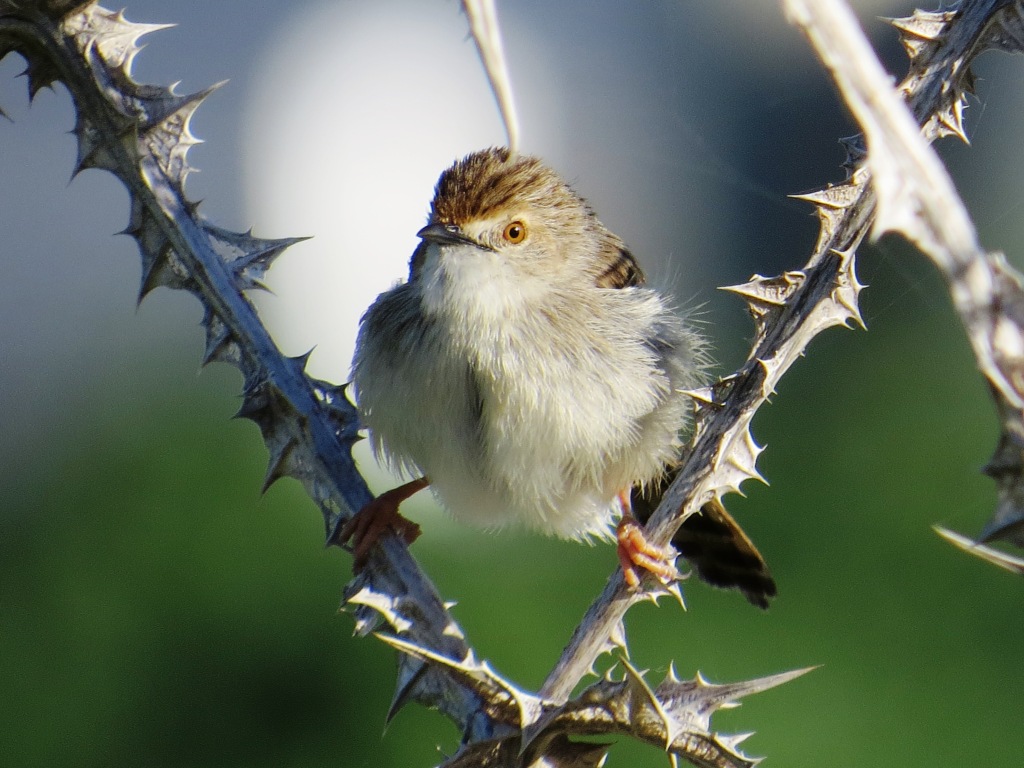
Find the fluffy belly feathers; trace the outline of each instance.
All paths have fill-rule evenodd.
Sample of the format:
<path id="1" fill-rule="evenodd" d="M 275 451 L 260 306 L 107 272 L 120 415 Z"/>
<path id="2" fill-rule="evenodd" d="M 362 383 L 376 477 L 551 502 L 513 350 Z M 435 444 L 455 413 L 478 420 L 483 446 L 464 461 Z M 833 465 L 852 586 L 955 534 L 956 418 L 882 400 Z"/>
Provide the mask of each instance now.
<path id="1" fill-rule="evenodd" d="M 360 348 L 353 370 L 359 405 L 375 451 L 397 470 L 426 475 L 437 498 L 458 520 L 487 529 L 519 524 L 565 538 L 607 537 L 617 509 L 616 496 L 620 490 L 655 479 L 679 453 L 679 433 L 686 423 L 691 403 L 681 390 L 694 387 L 700 341 L 666 310 L 658 294 L 644 289 L 608 292 L 598 297 L 616 303 L 593 316 L 613 317 L 600 332 L 601 348 L 579 342 L 595 336 L 593 327 L 586 334 L 567 327 L 555 335 L 557 343 L 537 344 L 535 339 L 552 337 L 551 332 L 529 334 L 529 321 L 503 325 L 527 330 L 518 334 L 487 337 L 466 323 L 448 324 L 444 318 L 431 318 L 425 331 L 415 296 L 401 285 L 380 297 L 364 318 Z M 615 322 L 615 312 L 632 312 L 631 323 Z M 641 328 L 644 333 L 624 338 L 620 328 Z M 559 315 L 538 313 L 534 320 L 549 323 Z M 509 366 L 526 371 L 526 375 L 508 375 Z"/>

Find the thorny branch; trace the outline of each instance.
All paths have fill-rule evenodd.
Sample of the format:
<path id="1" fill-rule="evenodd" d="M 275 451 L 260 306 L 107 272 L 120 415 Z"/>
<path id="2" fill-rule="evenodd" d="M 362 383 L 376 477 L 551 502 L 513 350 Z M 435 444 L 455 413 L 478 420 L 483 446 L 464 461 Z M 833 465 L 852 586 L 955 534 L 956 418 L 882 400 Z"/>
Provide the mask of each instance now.
<path id="1" fill-rule="evenodd" d="M 900 24 L 912 63 L 912 76 L 900 86 L 906 101 L 893 89 L 846 6 L 836 0 L 786 0 L 787 11 L 808 36 L 864 131 L 868 157 L 860 172 L 870 174 L 880 207 L 872 232 L 874 238 L 890 230 L 904 234 L 930 258 L 946 280 L 955 307 L 968 335 L 980 370 L 987 379 L 1003 425 L 998 448 L 985 470 L 1000 486 L 996 513 L 981 535 L 981 542 L 1003 539 L 1024 547 L 1024 286 L 1024 277 L 1007 262 L 1001 253 L 987 253 L 978 242 L 976 230 L 941 161 L 925 141 L 913 117 L 930 114 L 914 85 L 928 64 L 943 57 L 966 72 L 973 54 L 990 47 L 1019 52 L 1024 38 L 1024 5 L 1018 1 L 973 4 L 988 11 L 980 17 L 985 23 L 968 49 L 952 45 L 958 38 L 952 31 L 940 36 L 934 33 L 969 8 L 917 16 Z M 1024 573 L 1024 561 L 968 540 L 938 527 L 939 533 L 956 545 L 1006 569 Z M 935 129 L 962 136 L 961 113 L 972 80 L 966 76 L 948 86 L 955 99 Z"/>
<path id="2" fill-rule="evenodd" d="M 184 194 L 191 115 L 212 89 L 187 96 L 132 80 L 131 67 L 141 36 L 161 27 L 131 23 L 93 2 L 66 0 L 0 0 L 0 58 L 14 50 L 26 59 L 30 95 L 58 80 L 66 85 L 77 107 L 78 169 L 106 168 L 124 182 L 132 197 L 128 233 L 137 240 L 144 263 L 140 299 L 159 285 L 188 290 L 205 306 L 206 360 L 234 363 L 245 377 L 241 415 L 259 424 L 271 456 L 265 486 L 286 475 L 299 479 L 322 510 L 328 535 L 371 497 L 349 454 L 359 430 L 356 414 L 343 388 L 309 378 L 303 358 L 282 357 L 247 298 L 272 262 L 296 239 L 266 240 L 222 229 L 204 220 Z M 747 363 L 732 376 L 695 395 L 701 405 L 687 463 L 648 526 L 653 539 L 666 544 L 684 517 L 757 475 L 758 447 L 749 429 L 754 414 L 814 335 L 831 326 L 860 324 L 853 253 L 879 211 L 877 227 L 905 229 L 949 273 L 952 292 L 1007 421 L 1003 441 L 989 469 L 1005 493 L 997 517 L 998 531 L 1020 526 L 1022 420 L 1024 340 L 1019 280 L 998 257 L 982 254 L 970 238 L 947 242 L 937 228 L 934 210 L 924 196 L 893 195 L 917 173 L 908 159 L 927 163 L 903 126 L 899 145 L 882 145 L 865 109 L 868 157 L 857 139 L 848 142 L 854 172 L 846 182 L 803 197 L 816 206 L 822 225 L 818 243 L 803 269 L 772 278 L 759 277 L 729 289 L 745 298 L 756 325 L 756 340 Z M 571 741 L 573 735 L 626 734 L 664 748 L 671 757 L 709 768 L 752 766 L 756 761 L 738 751 L 739 738 L 714 734 L 709 720 L 714 710 L 802 674 L 803 670 L 730 685 L 678 680 L 672 672 L 654 689 L 625 661 L 620 680 L 610 674 L 574 696 L 570 695 L 600 654 L 626 642 L 621 618 L 634 602 L 657 598 L 660 591 L 628 592 L 617 572 L 587 614 L 539 694 L 522 691 L 477 660 L 438 594 L 399 540 L 391 538 L 372 557 L 370 566 L 346 588 L 346 600 L 354 608 L 357 633 L 368 634 L 385 622 L 391 631 L 377 636 L 400 651 L 398 684 L 390 714 L 410 700 L 439 708 L 463 730 L 464 744 L 446 765 L 592 767 L 601 764 L 608 745 Z M 911 57 L 910 73 L 900 87 L 927 141 L 946 134 L 962 135 L 961 114 L 973 57 L 988 47 L 1019 51 L 1024 35 L 1019 2 L 978 0 L 941 13 L 922 13 L 894 22 Z M 484 22 L 475 32 L 504 111 L 511 113 L 510 91 L 502 97 L 496 71 L 506 82 L 490 1 L 466 2 L 468 15 Z M 829 50 L 860 33 L 847 18 L 839 26 L 839 41 L 821 42 L 822 59 L 838 73 Z M 815 41 L 818 27 L 801 15 L 814 4 L 792 1 L 791 11 Z M 892 199 L 911 201 L 910 207 L 890 209 Z M 875 61 L 869 50 L 856 59 Z"/>

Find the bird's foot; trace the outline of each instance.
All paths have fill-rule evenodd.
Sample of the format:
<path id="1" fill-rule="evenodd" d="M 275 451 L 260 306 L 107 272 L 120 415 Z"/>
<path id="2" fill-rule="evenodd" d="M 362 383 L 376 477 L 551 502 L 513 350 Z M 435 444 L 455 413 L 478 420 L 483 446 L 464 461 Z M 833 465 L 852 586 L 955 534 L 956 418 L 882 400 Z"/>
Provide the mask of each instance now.
<path id="1" fill-rule="evenodd" d="M 399 514 L 399 506 L 403 501 L 428 485 L 429 481 L 425 478 L 420 478 L 381 494 L 362 508 L 340 528 L 332 539 L 333 543 L 343 545 L 351 541 L 353 558 L 353 570 L 359 572 L 366 564 L 370 552 L 382 535 L 390 531 L 402 537 L 409 545 L 421 535 L 421 527 Z"/>
<path id="2" fill-rule="evenodd" d="M 678 553 L 670 546 L 662 547 L 649 542 L 641 525 L 632 515 L 624 514 L 617 527 L 617 553 L 623 572 L 625 581 L 630 588 L 635 589 L 639 587 L 641 580 L 640 570 L 648 571 L 666 585 L 683 577 L 673 564 Z"/>

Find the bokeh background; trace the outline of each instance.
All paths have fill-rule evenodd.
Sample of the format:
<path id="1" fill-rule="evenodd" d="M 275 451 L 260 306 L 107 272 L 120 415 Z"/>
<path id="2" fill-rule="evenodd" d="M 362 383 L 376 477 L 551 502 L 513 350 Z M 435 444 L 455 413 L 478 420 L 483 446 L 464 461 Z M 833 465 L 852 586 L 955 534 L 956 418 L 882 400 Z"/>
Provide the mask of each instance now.
<path id="1" fill-rule="evenodd" d="M 352 620 L 335 612 L 351 564 L 344 552 L 323 549 L 323 522 L 296 482 L 287 479 L 259 496 L 267 454 L 252 423 L 232 420 L 241 377 L 226 365 L 201 370 L 200 308 L 191 297 L 160 289 L 136 309 L 140 264 L 132 240 L 112 235 L 127 223 L 127 194 L 110 175 L 90 170 L 68 183 L 75 154 L 71 102 L 60 86 L 27 105 L 21 60 L 12 54 L 0 65 L 0 195 L 0 764 L 14 766 L 430 766 L 457 748 L 458 733 L 441 715 L 408 707 L 382 733 L 393 681 L 393 652 L 373 640 L 351 638 Z M 1020 766 L 1022 582 L 949 547 L 930 531 L 933 522 L 975 534 L 994 507 L 994 485 L 980 473 L 998 434 L 993 409 L 940 281 L 924 258 L 892 237 L 858 255 L 867 332 L 833 330 L 816 339 L 753 425 L 771 488 L 749 485 L 730 505 L 772 564 L 782 594 L 766 614 L 730 594 L 687 583 L 687 606 L 639 607 L 628 616 L 633 661 L 659 679 L 672 659 L 678 673 L 729 682 L 813 664 L 821 669 L 716 717 L 722 732 L 757 731 L 745 748 L 776 766 Z M 136 63 L 137 78 L 190 91 L 231 78 L 198 112 L 189 191 L 212 221 L 265 236 L 312 235 L 274 266 L 260 307 L 286 353 L 313 352 L 312 373 L 344 381 L 358 316 L 375 294 L 402 276 L 438 172 L 466 152 L 504 139 L 455 0 L 253 3 L 242 0 L 131 0 L 129 19 L 178 25 L 152 36 Z M 661 284 L 701 312 L 724 374 L 744 360 L 751 331 L 742 304 L 716 287 L 802 265 L 817 234 L 810 207 L 786 197 L 842 178 L 839 138 L 855 130 L 818 65 L 775 3 L 744 0 L 557 3 L 498 3 L 528 151 L 543 155 L 576 185 Z M 537 688 L 615 562 L 613 552 L 511 532 L 486 534 L 454 526 L 424 498 L 408 509 L 426 528 L 415 549 L 481 656 L 526 688 Z M 1024 264 L 1021 60 L 990 53 L 978 62 L 979 85 L 966 118 L 974 146 L 941 145 L 987 245 Z M 877 17 L 906 15 L 907 2 L 857 2 L 859 16 L 894 76 L 906 67 L 895 33 Z M 655 749 L 621 742 L 608 766 L 663 766 Z"/>

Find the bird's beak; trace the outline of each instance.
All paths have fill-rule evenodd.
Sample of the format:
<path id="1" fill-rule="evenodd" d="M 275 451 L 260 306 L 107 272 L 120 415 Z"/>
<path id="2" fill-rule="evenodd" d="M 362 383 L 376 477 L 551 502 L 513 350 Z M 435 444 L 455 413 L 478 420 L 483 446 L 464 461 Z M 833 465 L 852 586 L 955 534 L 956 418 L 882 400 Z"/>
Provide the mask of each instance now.
<path id="1" fill-rule="evenodd" d="M 463 234 L 458 225 L 435 222 L 424 227 L 417 232 L 417 237 L 427 241 L 442 244 L 458 244 L 469 245 L 486 250 L 491 250 Z"/>

